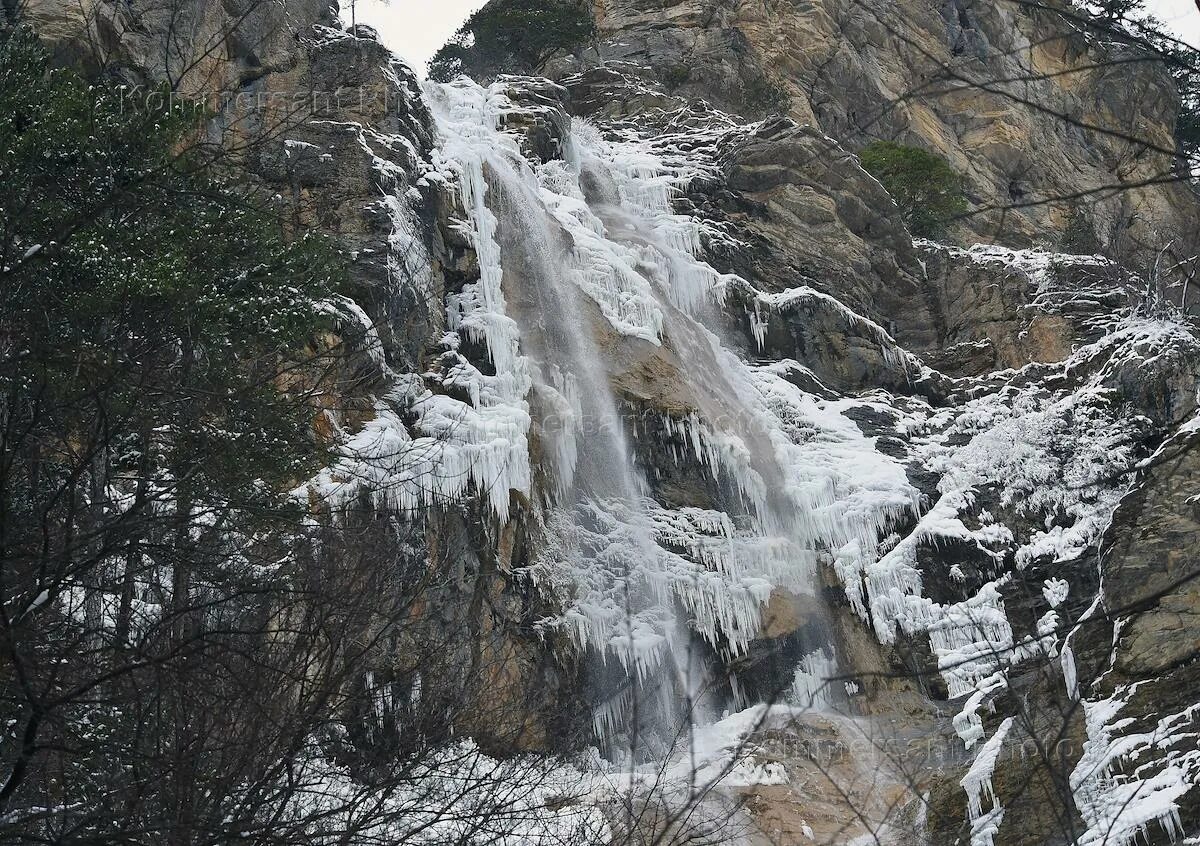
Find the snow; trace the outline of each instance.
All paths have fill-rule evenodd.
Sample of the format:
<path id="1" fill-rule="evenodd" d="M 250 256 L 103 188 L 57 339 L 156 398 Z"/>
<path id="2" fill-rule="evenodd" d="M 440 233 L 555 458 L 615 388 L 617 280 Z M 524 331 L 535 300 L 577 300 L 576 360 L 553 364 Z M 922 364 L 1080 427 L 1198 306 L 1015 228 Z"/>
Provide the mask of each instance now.
<path id="1" fill-rule="evenodd" d="M 285 155 L 289 158 L 294 154 L 302 154 L 306 151 L 311 150 L 319 150 L 318 146 L 311 143 L 292 139 L 285 139 L 284 142 Z"/>
<path id="2" fill-rule="evenodd" d="M 1099 255 L 1082 255 L 1059 253 L 1038 248 L 1013 249 L 991 244 L 975 244 L 967 250 L 918 238 L 913 244 L 919 249 L 944 252 L 955 262 L 981 265 L 993 269 L 1008 269 L 1024 277 L 1033 291 L 1029 307 L 1041 313 L 1060 313 L 1080 302 L 1096 303 L 1117 292 L 1129 290 L 1130 280 L 1111 260 Z M 1091 319 L 1099 328 L 1111 322 L 1112 314 Z M 1060 281 L 1060 271 L 1074 271 L 1069 285 Z"/>
<path id="3" fill-rule="evenodd" d="M 1174 841 L 1180 834 L 1178 799 L 1200 781 L 1200 750 L 1174 747 L 1173 737 L 1195 720 L 1195 706 L 1183 712 L 1160 717 L 1152 731 L 1119 734 L 1124 722 L 1116 717 L 1125 706 L 1134 688 L 1126 688 L 1105 700 L 1083 701 L 1087 735 L 1081 758 L 1069 778 L 1076 805 L 1087 827 L 1079 843 L 1122 846 L 1148 836 L 1149 826 L 1156 825 Z M 1134 761 L 1155 748 L 1160 753 L 1147 769 L 1139 768 L 1128 774 L 1121 772 L 1125 763 Z"/>
<path id="4" fill-rule="evenodd" d="M 1052 577 L 1044 580 L 1043 592 L 1043 596 L 1052 609 L 1056 609 L 1066 600 L 1069 593 L 1069 583 L 1064 579 Z"/>
<path id="5" fill-rule="evenodd" d="M 777 293 L 757 293 L 754 310 L 755 320 L 761 321 L 760 312 L 787 311 L 817 305 L 839 316 L 844 325 L 860 331 L 879 345 L 882 357 L 890 365 L 905 371 L 911 370 L 915 373 L 921 372 L 922 366 L 916 358 L 900 348 L 883 327 L 852 310 L 836 298 L 805 285 L 796 287 Z M 761 330 L 756 329 L 755 334 L 761 348 Z"/>
<path id="6" fill-rule="evenodd" d="M 1061 253 L 1038 248 L 1014 249 L 992 244 L 976 244 L 965 250 L 918 239 L 917 245 L 949 250 L 955 257 L 979 264 L 1012 268 L 1028 277 L 1031 283 L 1040 288 L 1048 284 L 1055 268 L 1062 267 L 1110 268 L 1115 267 L 1112 261 L 1100 255 L 1084 255 Z"/>
<path id="7" fill-rule="evenodd" d="M 830 563 L 855 611 L 883 643 L 924 634 L 958 711 L 953 727 L 976 759 L 961 782 L 969 801 L 973 845 L 990 846 L 1005 812 L 992 798 L 991 778 L 1012 719 L 985 740 L 982 713 L 1006 687 L 1013 665 L 1058 656 L 1075 696 L 1073 653 L 1056 636 L 1070 585 L 1052 571 L 1098 541 L 1120 497 L 1118 479 L 1135 463 L 1136 423 L 1114 414 L 1107 380 L 1132 363 L 1149 363 L 1192 340 L 1178 324 L 1127 314 L 1107 316 L 1106 333 L 1058 366 L 1035 365 L 980 381 L 958 405 L 936 410 L 918 400 L 884 394 L 834 399 L 803 390 L 799 362 L 747 363 L 709 326 L 731 285 L 750 293 L 749 326 L 760 350 L 773 314 L 820 308 L 875 345 L 888 365 L 914 381 L 932 373 L 875 322 L 805 284 L 769 295 L 755 290 L 751 280 L 720 274 L 702 259 L 703 243 L 726 235 L 672 207 L 691 179 L 716 173 L 715 137 L 737 128 L 731 119 L 697 142 L 574 120 L 565 139 L 565 160 L 540 162 L 525 153 L 504 122 L 517 112 L 509 79 L 484 88 L 465 80 L 426 88 L 440 136 L 420 181 L 427 190 L 453 191 L 462 207 L 454 223 L 476 252 L 480 276 L 448 294 L 437 368 L 421 376 L 395 374 L 368 421 L 339 433 L 341 457 L 305 489 L 336 505 L 362 495 L 406 513 L 479 495 L 497 523 L 507 522 L 514 493 L 537 508 L 546 540 L 526 574 L 555 607 L 536 627 L 564 633 L 577 649 L 636 683 L 595 705 L 592 721 L 600 738 L 616 736 L 635 710 L 672 707 L 663 701 L 684 690 L 693 706 L 710 673 L 694 659 L 697 643 L 727 661 L 747 655 L 772 596 L 814 594 L 819 564 Z M 1110 765 L 1124 755 L 1099 717 L 1088 726 L 1095 773 L 1080 777 L 1078 789 L 1097 824 L 1117 821 L 1121 832 L 1171 820 L 1172 803 L 1192 775 L 1181 760 L 1150 777 L 1130 812 L 1115 813 L 1100 801 L 1137 781 L 1115 783 Z M 608 345 L 655 351 L 683 390 L 661 415 L 628 425 L 610 385 Z M 966 251 L 947 248 L 953 260 L 1011 268 L 1028 279 L 1038 304 L 1055 309 L 1069 303 L 1056 280 L 1059 268 L 1110 270 L 1103 259 L 977 245 Z M 655 462 L 673 461 L 707 475 L 726 499 L 706 508 L 667 506 L 652 499 L 636 458 L 650 432 L 667 449 Z M 388 258 L 394 282 L 432 295 L 411 190 L 384 198 L 394 223 Z M 1034 632 L 1015 636 L 1005 609 L 1003 564 L 1015 559 L 1017 568 L 1050 567 Z M 699 771 L 720 771 L 763 713 L 752 711 L 701 724 L 692 740 Z M 996 569 L 980 576 L 967 566 L 949 572 L 958 596 L 937 603 L 924 595 L 923 550 L 951 543 L 968 547 Z M 817 647 L 799 661 L 786 698 L 793 709 L 831 707 L 828 679 L 838 674 L 832 650 Z M 371 360 L 387 370 L 377 332 L 353 302 L 331 302 L 331 312 L 361 328 Z M 854 423 L 862 410 L 888 423 L 905 445 L 899 458 Z M 776 784 L 786 777 L 778 765 L 760 762 L 736 767 L 728 784 Z M 935 496 L 924 500 L 905 470 L 913 463 L 940 476 Z M 1018 538 L 1001 520 L 1011 512 L 1045 522 Z M 547 323 L 577 340 L 556 346 Z M 486 349 L 487 364 L 467 358 L 464 349 Z M 402 143 L 363 136 L 365 147 Z M 523 236 L 526 256 L 507 252 Z M 650 687 L 655 702 L 637 700 Z"/>
<path id="8" fill-rule="evenodd" d="M 994 690 L 994 674 L 1012 646 L 1012 631 L 1007 620 L 997 582 L 986 583 L 975 595 L 959 603 L 941 605 L 922 596 L 922 579 L 915 555 L 921 544 L 947 538 L 977 541 L 977 533 L 969 530 L 956 515 L 968 502 L 963 494 L 946 494 L 922 516 L 915 527 L 878 560 L 862 559 L 857 548 L 841 552 L 834 565 L 845 586 L 852 605 L 864 619 L 873 623 L 877 638 L 883 643 L 893 643 L 898 630 L 910 635 L 925 631 L 952 698 L 965 697 L 985 682 Z M 960 733 L 969 744 L 975 736 L 974 718 L 965 718 Z M 969 713 L 973 715 L 980 702 L 969 700 Z"/>
<path id="9" fill-rule="evenodd" d="M 357 780 L 348 768 L 334 761 L 314 739 L 289 762 L 286 788 L 293 799 L 280 820 L 306 842 L 321 844 L 402 842 L 416 844 L 460 843 L 465 845 L 524 846 L 554 842 L 609 843 L 613 836 L 598 801 L 609 792 L 603 781 L 575 764 L 522 755 L 502 762 L 487 756 L 468 740 L 425 754 L 406 768 L 401 781 L 377 787 Z"/>
<path id="10" fill-rule="evenodd" d="M 338 296 L 317 305 L 317 311 L 330 316 L 336 321 L 348 324 L 364 337 L 362 344 L 371 360 L 379 369 L 381 373 L 386 373 L 388 369 L 384 348 L 377 329 L 367 314 L 358 304 L 348 297 Z"/>
<path id="11" fill-rule="evenodd" d="M 982 802 L 984 798 L 991 800 L 993 805 L 993 811 L 999 806 L 994 797 L 992 785 L 992 777 L 1004 742 L 1013 724 L 1013 717 L 1008 717 L 998 727 L 996 731 L 980 749 L 971 766 L 960 782 L 967 795 L 969 820 L 973 822 L 977 820 L 983 815 Z"/>
<path id="12" fill-rule="evenodd" d="M 1072 518 L 1070 526 L 1055 526 L 1031 536 L 1016 551 L 1019 565 L 1045 556 L 1057 561 L 1073 558 L 1094 541 L 1106 525 L 1120 495 L 1108 482 L 1132 465 L 1130 426 L 1113 419 L 1100 394 L 1083 390 L 1050 401 L 1034 392 L 1001 392 L 969 402 L 941 438 L 924 450 L 930 467 L 943 473 L 940 489 L 965 491 L 985 485 L 998 486 L 1001 504 L 1026 513 L 1066 514 Z M 971 435 L 968 445 L 947 450 L 941 444 Z"/>
<path id="13" fill-rule="evenodd" d="M 1075 352 L 1058 370 L 1088 374 L 1081 384 L 1069 390 L 1048 391 L 1040 383 L 1008 384 L 971 400 L 941 419 L 930 417 L 916 443 L 923 465 L 941 473 L 939 500 L 877 560 L 862 559 L 854 548 L 834 561 L 854 608 L 875 626 L 880 641 L 890 643 L 898 630 L 910 635 L 925 630 L 952 697 L 968 697 L 953 723 L 968 749 L 983 738 L 979 711 L 991 695 L 1005 687 L 1008 667 L 1040 656 L 1058 656 L 1059 607 L 1066 599 L 1070 587 L 1064 579 L 1051 576 L 1042 587 L 1049 609 L 1036 621 L 1034 633 L 1015 641 L 1004 611 L 1000 582 L 993 581 L 960 603 L 942 606 L 923 598 L 917 549 L 951 539 L 972 544 L 999 562 L 1003 550 L 1014 547 L 1018 569 L 1037 561 L 1059 562 L 1073 559 L 1101 537 L 1121 496 L 1120 480 L 1135 463 L 1136 423 L 1113 414 L 1104 383 L 1118 367 L 1132 360 L 1148 361 L 1166 349 L 1192 343 L 1176 323 L 1128 316 L 1117 321 L 1109 334 Z M 1053 516 L 1058 523 L 1020 539 L 982 510 L 976 515 L 981 528 L 971 530 L 964 520 L 980 490 L 994 491 L 1002 506 L 1024 514 Z M 1073 656 L 1068 646 L 1059 657 L 1071 688 L 1073 684 Z M 976 254 L 994 257 L 1004 252 L 976 250 Z M 1041 267 L 1041 257 L 1020 259 Z"/>
<path id="14" fill-rule="evenodd" d="M 696 727 L 687 741 L 688 755 L 666 766 L 664 774 L 666 782 L 688 783 L 700 785 L 719 784 L 725 788 L 786 784 L 789 777 L 781 764 L 762 760 L 758 748 L 752 743 L 752 735 L 774 725 L 785 724 L 796 716 L 794 709 L 757 705 L 708 724 Z M 646 769 L 649 773 L 663 765 L 659 764 Z"/>

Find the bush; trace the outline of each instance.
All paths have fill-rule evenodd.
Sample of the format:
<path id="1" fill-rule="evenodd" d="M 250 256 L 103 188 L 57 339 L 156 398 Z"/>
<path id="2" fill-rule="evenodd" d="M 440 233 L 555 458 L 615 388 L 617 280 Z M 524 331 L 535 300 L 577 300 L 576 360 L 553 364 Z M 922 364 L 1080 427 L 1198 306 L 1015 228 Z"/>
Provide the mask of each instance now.
<path id="1" fill-rule="evenodd" d="M 1200 51 L 1183 45 L 1171 44 L 1161 50 L 1168 70 L 1177 87 L 1180 101 L 1175 130 L 1175 135 L 1181 156 L 1191 160 L 1193 169 L 1200 163 Z"/>
<path id="2" fill-rule="evenodd" d="M 500 72 L 532 72 L 555 53 L 576 48 L 592 39 L 596 30 L 590 7 L 579 0 L 493 0 L 469 17 L 447 43 L 433 56 L 428 65 L 430 78 L 443 83 L 461 74 L 478 78 Z"/>
<path id="3" fill-rule="evenodd" d="M 1097 238 L 1094 225 L 1085 211 L 1076 205 L 1069 212 L 1066 225 L 1057 246 L 1058 252 L 1080 255 L 1093 255 L 1102 252 L 1102 246 Z"/>
<path id="4" fill-rule="evenodd" d="M 787 115 L 791 108 L 791 97 L 782 81 L 776 76 L 763 75 L 754 80 L 747 85 L 744 103 L 746 108 L 750 113 L 768 117 L 778 115 Z"/>
<path id="5" fill-rule="evenodd" d="M 866 146 L 859 154 L 862 167 L 880 181 L 898 205 L 903 219 L 913 235 L 920 237 L 935 237 L 941 235 L 954 218 L 967 210 L 962 180 L 943 157 L 922 149 L 886 141 L 877 141 Z"/>

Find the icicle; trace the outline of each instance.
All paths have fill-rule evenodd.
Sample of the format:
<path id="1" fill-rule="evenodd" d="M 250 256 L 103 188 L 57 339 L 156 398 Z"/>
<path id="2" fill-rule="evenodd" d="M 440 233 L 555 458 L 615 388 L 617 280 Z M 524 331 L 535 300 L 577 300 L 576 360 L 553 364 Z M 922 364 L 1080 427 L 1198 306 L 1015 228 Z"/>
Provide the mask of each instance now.
<path id="1" fill-rule="evenodd" d="M 960 784 L 967 793 L 969 821 L 974 822 L 982 815 L 982 801 L 984 797 L 992 801 L 995 808 L 992 786 L 992 777 L 1002 746 L 1013 723 L 1013 718 L 1009 717 L 1002 722 L 995 733 L 981 748 L 970 768 L 961 780 Z"/>
<path id="2" fill-rule="evenodd" d="M 832 704 L 832 696 L 830 679 L 836 675 L 837 669 L 835 660 L 823 650 L 815 650 L 802 658 L 796 670 L 789 697 L 792 703 L 806 710 L 825 710 Z"/>

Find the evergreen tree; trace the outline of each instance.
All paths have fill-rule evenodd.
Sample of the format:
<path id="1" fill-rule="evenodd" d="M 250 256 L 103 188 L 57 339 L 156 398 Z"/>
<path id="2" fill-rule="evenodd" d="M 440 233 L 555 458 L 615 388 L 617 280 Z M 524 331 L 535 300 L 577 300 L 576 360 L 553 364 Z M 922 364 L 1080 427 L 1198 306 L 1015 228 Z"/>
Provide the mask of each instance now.
<path id="1" fill-rule="evenodd" d="M 858 154 L 863 168 L 878 179 L 895 201 L 903 219 L 913 235 L 920 237 L 936 237 L 942 234 L 955 217 L 965 212 L 967 207 L 961 178 L 943 157 L 922 149 L 892 142 L 878 141 L 868 145 Z"/>
<path id="2" fill-rule="evenodd" d="M 0 32 L 0 361 L 0 710 L 9 721 L 0 759 L 0 841 L 27 835 L 53 842 L 126 842 L 117 830 L 143 830 L 151 842 L 187 842 L 221 797 L 215 779 L 254 780 L 254 769 L 237 769 L 213 738 L 244 737 L 243 727 L 223 723 L 218 702 L 234 703 L 256 673 L 279 689 L 265 625 L 297 583 L 284 554 L 307 506 L 287 493 L 324 460 L 312 430 L 311 373 L 321 365 L 297 355 L 321 326 L 318 307 L 340 284 L 340 259 L 316 237 L 287 240 L 276 219 L 220 177 L 213 152 L 200 143 L 202 110 L 163 95 L 137 99 L 121 88 L 85 82 L 69 70 L 51 68 L 46 52 L 28 28 Z M 27 810 L 59 808 L 44 819 Z"/>
<path id="3" fill-rule="evenodd" d="M 479 79 L 499 72 L 529 73 L 558 51 L 575 49 L 595 36 L 595 25 L 589 4 L 576 0 L 493 0 L 468 18 L 455 34 L 429 61 L 430 79 L 446 82 L 462 73 Z"/>

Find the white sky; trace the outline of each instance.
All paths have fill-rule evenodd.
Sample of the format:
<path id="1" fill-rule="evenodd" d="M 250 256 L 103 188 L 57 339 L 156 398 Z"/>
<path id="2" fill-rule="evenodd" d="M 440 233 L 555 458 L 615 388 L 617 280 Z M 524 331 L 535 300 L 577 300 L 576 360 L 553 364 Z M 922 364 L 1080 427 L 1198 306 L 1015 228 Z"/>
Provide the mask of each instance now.
<path id="1" fill-rule="evenodd" d="M 1151 12 L 1175 32 L 1175 36 L 1200 49 L 1200 11 L 1193 0 L 1147 0 L 1147 6 Z"/>
<path id="2" fill-rule="evenodd" d="M 357 0 L 356 7 L 357 21 L 374 27 L 379 33 L 380 39 L 392 52 L 405 60 L 423 78 L 427 62 L 472 12 L 484 5 L 485 0 Z M 349 22 L 349 0 L 341 0 L 341 16 L 345 22 Z"/>
<path id="3" fill-rule="evenodd" d="M 484 4 L 484 0 L 357 0 L 356 14 L 358 22 L 370 24 L 378 30 L 382 41 L 396 54 L 407 61 L 419 75 L 424 76 L 427 61 L 466 18 L 470 13 Z M 1195 46 L 1200 48 L 1200 14 L 1193 0 L 1147 0 L 1147 7 L 1180 37 Z M 343 18 L 349 20 L 349 0 L 342 0 Z"/>

